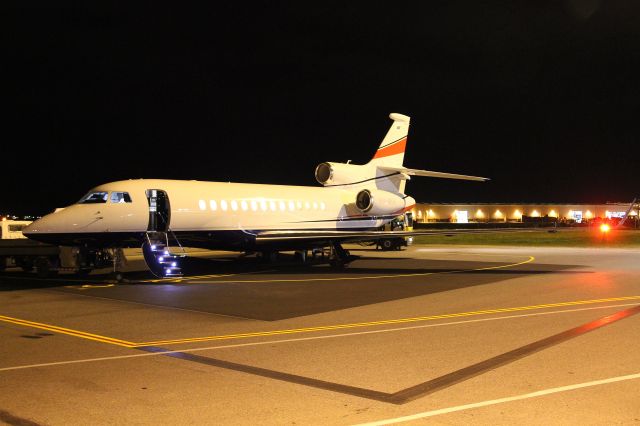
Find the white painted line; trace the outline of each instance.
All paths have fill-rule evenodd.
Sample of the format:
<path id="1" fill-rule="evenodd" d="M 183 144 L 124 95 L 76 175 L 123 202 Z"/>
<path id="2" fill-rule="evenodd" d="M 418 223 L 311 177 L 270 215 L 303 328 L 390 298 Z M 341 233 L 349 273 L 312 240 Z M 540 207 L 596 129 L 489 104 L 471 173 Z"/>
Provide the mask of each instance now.
<path id="1" fill-rule="evenodd" d="M 359 424 L 358 426 L 376 426 L 393 424 L 426 418 L 456 412 L 499 404 L 516 401 L 539 397 L 557 393 L 618 382 L 637 379 L 640 379 L 640 373 L 615 377 L 553 388 L 538 391 L 520 395 L 490 400 L 423 412 L 411 415 L 400 417 Z"/>
<path id="2" fill-rule="evenodd" d="M 57 366 L 74 364 L 95 362 L 116 360 L 149 356 L 161 355 L 163 353 L 144 353 L 140 354 L 128 355 L 105 357 L 93 358 L 74 360 L 64 361 L 45 363 L 34 364 L 0 368 L 0 372 L 43 367 Z M 165 354 L 169 352 L 164 352 Z"/>
<path id="3" fill-rule="evenodd" d="M 104 361 L 165 355 L 173 353 L 187 353 L 221 349 L 226 349 L 253 346 L 268 345 L 325 339 L 337 338 L 371 334 L 383 333 L 452 325 L 490 321 L 502 320 L 555 314 L 570 313 L 584 311 L 605 309 L 640 305 L 640 303 L 621 304 L 553 311 L 532 313 L 498 317 L 456 321 L 443 323 L 421 325 L 395 328 L 328 335 L 306 337 L 234 344 L 184 349 L 155 353 L 147 353 L 107 357 L 103 357 L 35 364 L 23 365 L 8 367 L 0 367 L 0 372 L 43 367 Z"/>

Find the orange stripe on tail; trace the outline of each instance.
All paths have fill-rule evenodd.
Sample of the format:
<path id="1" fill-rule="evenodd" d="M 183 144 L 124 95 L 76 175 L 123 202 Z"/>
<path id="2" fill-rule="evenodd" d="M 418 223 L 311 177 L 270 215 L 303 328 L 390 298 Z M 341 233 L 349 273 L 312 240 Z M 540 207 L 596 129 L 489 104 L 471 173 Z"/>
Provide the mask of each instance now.
<path id="1" fill-rule="evenodd" d="M 379 149 L 374 156 L 373 159 L 381 158 L 403 153 L 405 152 L 406 143 L 407 139 L 406 137 L 393 144 L 383 148 Z"/>

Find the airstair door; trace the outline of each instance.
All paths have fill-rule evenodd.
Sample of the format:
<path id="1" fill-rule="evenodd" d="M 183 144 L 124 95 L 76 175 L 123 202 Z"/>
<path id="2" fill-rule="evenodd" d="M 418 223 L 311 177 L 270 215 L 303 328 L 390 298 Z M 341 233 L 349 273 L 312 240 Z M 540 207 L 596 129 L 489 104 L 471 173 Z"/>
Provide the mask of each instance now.
<path id="1" fill-rule="evenodd" d="M 148 189 L 146 192 L 149 204 L 149 216 L 148 231 L 153 232 L 159 232 L 166 233 L 169 229 L 171 210 L 168 196 L 165 191 L 158 189 Z"/>

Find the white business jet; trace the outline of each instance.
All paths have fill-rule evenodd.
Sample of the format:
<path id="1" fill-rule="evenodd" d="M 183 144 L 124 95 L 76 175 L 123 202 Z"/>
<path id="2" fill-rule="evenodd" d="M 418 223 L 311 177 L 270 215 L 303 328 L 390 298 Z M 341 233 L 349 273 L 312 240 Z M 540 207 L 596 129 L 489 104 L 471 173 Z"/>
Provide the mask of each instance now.
<path id="1" fill-rule="evenodd" d="M 179 257 L 174 247 L 179 246 L 250 252 L 269 252 L 332 247 L 334 264 L 344 265 L 353 258 L 340 244 L 346 242 L 376 240 L 382 237 L 426 234 L 430 231 L 399 232 L 378 230 L 390 221 L 415 207 L 415 200 L 404 193 L 406 181 L 415 176 L 483 181 L 487 178 L 404 168 L 403 163 L 410 117 L 392 112 L 393 123 L 372 159 L 365 165 L 329 162 L 322 163 L 315 169 L 315 177 L 322 187 L 313 187 L 153 179 L 128 180 L 109 183 L 94 188 L 75 204 L 55 211 L 34 222 L 23 231 L 28 238 L 61 246 L 73 246 L 97 263 L 97 259 L 109 260 L 114 249 L 142 246 L 147 265 L 154 274 L 161 276 L 180 275 Z"/>

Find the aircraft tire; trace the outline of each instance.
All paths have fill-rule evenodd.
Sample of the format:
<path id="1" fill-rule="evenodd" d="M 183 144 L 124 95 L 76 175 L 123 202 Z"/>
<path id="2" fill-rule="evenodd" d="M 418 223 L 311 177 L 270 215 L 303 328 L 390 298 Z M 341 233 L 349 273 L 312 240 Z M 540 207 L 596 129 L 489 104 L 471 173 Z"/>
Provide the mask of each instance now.
<path id="1" fill-rule="evenodd" d="M 27 257 L 23 257 L 25 258 L 16 258 L 16 266 L 20 267 L 24 272 L 32 272 L 34 268 L 34 263 L 32 259 Z"/>
<path id="2" fill-rule="evenodd" d="M 53 271 L 52 268 L 53 264 L 52 264 L 51 260 L 46 257 L 39 257 L 35 260 L 34 265 L 38 278 L 46 278 L 57 274 L 57 271 Z"/>

